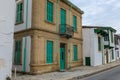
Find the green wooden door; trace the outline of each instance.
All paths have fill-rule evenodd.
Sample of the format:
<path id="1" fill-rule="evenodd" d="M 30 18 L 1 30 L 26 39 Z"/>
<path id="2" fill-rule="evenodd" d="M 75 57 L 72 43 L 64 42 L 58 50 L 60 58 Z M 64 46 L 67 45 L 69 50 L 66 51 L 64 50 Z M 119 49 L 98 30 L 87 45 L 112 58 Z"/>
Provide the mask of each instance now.
<path id="1" fill-rule="evenodd" d="M 64 33 L 66 32 L 66 11 L 65 10 L 61 8 L 60 14 L 61 16 L 60 22 L 61 24 L 61 32 Z"/>
<path id="2" fill-rule="evenodd" d="M 87 66 L 91 66 L 91 62 L 90 57 L 85 57 L 86 65 Z"/>
<path id="3" fill-rule="evenodd" d="M 62 46 L 60 48 L 60 70 L 63 71 L 65 70 L 65 48 L 66 47 Z"/>

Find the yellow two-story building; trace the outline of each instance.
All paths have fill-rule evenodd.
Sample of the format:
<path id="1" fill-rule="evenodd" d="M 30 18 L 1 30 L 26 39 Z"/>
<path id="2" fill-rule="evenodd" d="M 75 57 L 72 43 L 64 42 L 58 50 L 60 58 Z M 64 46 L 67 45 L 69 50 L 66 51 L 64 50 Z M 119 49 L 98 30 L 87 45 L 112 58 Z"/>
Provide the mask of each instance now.
<path id="1" fill-rule="evenodd" d="M 82 65 L 82 17 L 83 11 L 82 11 L 77 7 L 67 0 L 16 0 L 16 16 L 15 33 L 15 37 L 14 52 L 13 57 L 14 55 L 13 62 L 13 69 L 15 68 L 20 72 L 26 72 L 34 74 L 42 73 L 47 72 L 60 70 L 61 71 L 65 71 L 65 70 L 73 67 Z"/>

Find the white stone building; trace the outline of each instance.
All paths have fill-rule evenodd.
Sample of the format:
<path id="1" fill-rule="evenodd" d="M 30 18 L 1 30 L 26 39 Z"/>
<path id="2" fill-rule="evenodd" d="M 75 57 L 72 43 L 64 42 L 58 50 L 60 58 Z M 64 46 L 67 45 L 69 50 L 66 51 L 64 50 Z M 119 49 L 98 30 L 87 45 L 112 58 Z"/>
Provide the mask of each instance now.
<path id="1" fill-rule="evenodd" d="M 15 23 L 15 28 L 14 32 L 16 33 L 17 31 L 19 34 L 19 31 L 23 31 L 31 28 L 32 27 L 31 25 L 32 15 L 31 17 L 32 13 L 32 0 L 16 0 L 15 6 L 16 10 L 15 8 L 16 11 L 15 14 L 16 16 L 15 21 L 16 25 Z M 19 48 L 21 49 L 20 52 L 21 53 L 23 54 L 19 55 L 16 56 L 19 56 L 18 59 L 19 60 L 15 63 L 15 58 L 14 60 L 15 55 L 13 54 L 13 69 L 14 71 L 15 67 L 18 72 L 20 71 L 21 73 L 21 71 L 24 72 L 30 72 L 30 55 L 31 51 L 30 53 L 31 49 L 31 36 L 27 36 L 27 34 L 24 34 L 24 36 L 26 36 L 21 39 L 17 38 L 14 42 L 18 42 L 16 43 L 18 44 L 14 43 L 14 48 L 16 45 L 23 46 Z M 18 61 L 22 64 L 19 64 L 16 65 L 17 62 L 18 64 Z M 15 53 L 15 47 L 14 49 L 14 53 Z"/>
<path id="2" fill-rule="evenodd" d="M 15 0 L 0 0 L 0 80 L 6 80 L 7 77 L 11 77 L 12 64 L 12 60 L 13 46 L 13 42 L 14 26 L 14 22 L 15 16 L 14 18 L 15 8 Z"/>
<path id="3" fill-rule="evenodd" d="M 108 63 L 114 61 L 115 61 L 115 52 L 114 45 L 115 47 L 114 42 L 114 34 L 116 31 L 116 30 L 110 27 L 106 27 L 92 26 L 83 26 L 83 64 L 86 65 L 92 66 L 96 66 Z"/>
<path id="4" fill-rule="evenodd" d="M 120 35 L 115 34 L 117 35 L 114 36 L 115 40 L 115 49 L 116 59 L 119 60 L 120 58 Z"/>

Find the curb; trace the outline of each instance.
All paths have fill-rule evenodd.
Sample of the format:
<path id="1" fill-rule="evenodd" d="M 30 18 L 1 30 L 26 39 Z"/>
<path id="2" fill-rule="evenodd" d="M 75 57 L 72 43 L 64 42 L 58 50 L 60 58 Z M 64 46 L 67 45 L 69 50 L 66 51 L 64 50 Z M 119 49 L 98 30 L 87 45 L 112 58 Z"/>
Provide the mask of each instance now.
<path id="1" fill-rule="evenodd" d="M 116 67 L 120 66 L 120 64 L 118 65 L 117 65 L 104 69 L 94 72 L 90 73 L 80 76 L 74 77 L 70 79 L 67 80 L 75 80 L 80 79 L 91 76 L 92 75 L 105 71 L 109 70 Z"/>

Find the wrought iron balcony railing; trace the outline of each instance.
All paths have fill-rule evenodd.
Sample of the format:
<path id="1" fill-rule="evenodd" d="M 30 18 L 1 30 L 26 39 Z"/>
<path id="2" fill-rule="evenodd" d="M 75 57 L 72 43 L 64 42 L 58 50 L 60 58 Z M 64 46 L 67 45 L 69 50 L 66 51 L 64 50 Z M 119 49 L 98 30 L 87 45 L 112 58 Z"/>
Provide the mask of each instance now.
<path id="1" fill-rule="evenodd" d="M 60 35 L 61 37 L 65 37 L 68 38 L 68 39 L 73 37 L 74 32 L 74 28 L 71 26 L 67 24 L 60 24 Z"/>

